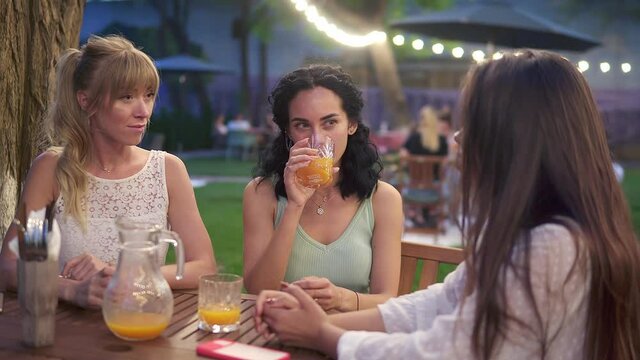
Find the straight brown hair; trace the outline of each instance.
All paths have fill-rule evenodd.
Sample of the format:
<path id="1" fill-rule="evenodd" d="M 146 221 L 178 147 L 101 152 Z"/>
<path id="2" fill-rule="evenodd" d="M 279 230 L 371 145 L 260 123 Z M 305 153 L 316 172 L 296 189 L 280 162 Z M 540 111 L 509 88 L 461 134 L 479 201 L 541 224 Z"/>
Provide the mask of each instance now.
<path id="1" fill-rule="evenodd" d="M 615 178 L 603 123 L 586 80 L 569 61 L 551 52 L 524 50 L 479 65 L 467 75 L 459 105 L 463 129 L 462 152 L 462 225 L 468 257 L 466 294 L 477 293 L 477 305 L 472 335 L 472 344 L 476 357 L 490 359 L 504 337 L 507 321 L 519 321 L 506 311 L 507 290 L 504 281 L 507 270 L 513 271 L 522 283 L 540 324 L 542 320 L 534 298 L 530 280 L 530 230 L 544 223 L 560 223 L 566 226 L 573 236 L 579 254 L 572 268 L 586 267 L 588 274 L 588 306 L 584 347 L 586 359 L 639 359 L 640 350 L 640 247 L 634 234 L 627 205 L 621 188 Z M 524 250 L 516 269 L 515 246 L 523 243 Z M 541 343 L 541 359 L 549 344 Z"/>

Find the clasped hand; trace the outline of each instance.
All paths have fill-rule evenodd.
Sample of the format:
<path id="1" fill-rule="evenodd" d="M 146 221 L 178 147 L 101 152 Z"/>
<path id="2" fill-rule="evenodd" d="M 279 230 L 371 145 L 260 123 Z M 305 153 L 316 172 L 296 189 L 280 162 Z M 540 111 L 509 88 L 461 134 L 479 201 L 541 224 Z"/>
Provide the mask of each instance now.
<path id="1" fill-rule="evenodd" d="M 83 254 L 69 260 L 65 265 L 60 276 L 65 279 L 67 289 L 63 298 L 68 301 L 85 308 L 101 308 L 104 292 L 116 268 L 89 254 Z"/>
<path id="2" fill-rule="evenodd" d="M 343 294 L 340 288 L 334 285 L 331 281 L 326 278 L 313 276 L 308 276 L 294 282 L 292 284 L 298 286 L 314 299 L 325 311 L 336 310 L 341 311 L 343 307 Z"/>
<path id="3" fill-rule="evenodd" d="M 275 335 L 285 343 L 297 346 L 315 348 L 315 340 L 319 336 L 322 325 L 328 321 L 328 316 L 318 304 L 301 287 L 294 285 L 289 285 L 281 291 L 267 290 L 261 292 L 256 302 L 255 321 L 257 331 L 265 337 L 269 339 Z"/>

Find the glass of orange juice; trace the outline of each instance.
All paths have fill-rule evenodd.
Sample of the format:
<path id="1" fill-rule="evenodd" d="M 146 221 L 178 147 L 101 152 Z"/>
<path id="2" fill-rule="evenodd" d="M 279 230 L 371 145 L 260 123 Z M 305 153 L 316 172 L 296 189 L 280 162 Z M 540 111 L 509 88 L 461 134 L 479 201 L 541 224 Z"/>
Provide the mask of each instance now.
<path id="1" fill-rule="evenodd" d="M 334 141 L 328 136 L 317 135 L 312 137 L 310 147 L 318 149 L 318 158 L 313 159 L 308 166 L 301 168 L 296 171 L 297 180 L 304 186 L 310 188 L 317 188 L 328 185 L 332 182 L 333 178 Z"/>
<path id="2" fill-rule="evenodd" d="M 218 273 L 220 274 L 209 274 L 200 276 L 199 281 L 198 315 L 199 319 L 198 326 L 199 329 L 215 333 L 230 332 L 237 330 L 239 326 L 241 309 L 241 292 L 243 284 L 242 276 L 231 274 Z"/>

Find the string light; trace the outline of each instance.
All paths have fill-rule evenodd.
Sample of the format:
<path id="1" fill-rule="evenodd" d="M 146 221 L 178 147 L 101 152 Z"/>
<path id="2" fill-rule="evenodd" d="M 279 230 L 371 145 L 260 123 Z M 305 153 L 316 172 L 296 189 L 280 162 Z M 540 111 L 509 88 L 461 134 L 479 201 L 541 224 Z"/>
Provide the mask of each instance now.
<path id="1" fill-rule="evenodd" d="M 397 46 L 401 46 L 404 44 L 405 40 L 404 36 L 399 34 L 397 35 L 396 35 L 392 38 L 392 42 Z"/>
<path id="2" fill-rule="evenodd" d="M 323 32 L 328 36 L 341 44 L 353 47 L 365 47 L 377 43 L 381 43 L 386 41 L 387 37 L 386 33 L 382 31 L 372 31 L 364 35 L 358 35 L 350 34 L 339 28 L 328 20 L 328 19 L 321 15 L 316 7 L 308 4 L 307 0 L 291 0 L 291 3 L 295 5 L 295 9 L 300 12 L 304 12 L 306 19 L 315 26 L 318 30 Z"/>
<path id="3" fill-rule="evenodd" d="M 456 47 L 451 50 L 452 55 L 456 58 L 461 58 L 464 54 L 464 49 L 461 47 Z"/>
<path id="4" fill-rule="evenodd" d="M 417 40 L 412 41 L 412 47 L 416 50 L 422 50 L 424 46 L 424 44 L 423 40 L 419 39 L 415 39 Z"/>
<path id="5" fill-rule="evenodd" d="M 482 62 L 485 58 L 485 53 L 481 50 L 475 50 L 474 52 L 473 50 L 472 56 L 473 60 L 477 62 L 478 63 Z"/>
<path id="6" fill-rule="evenodd" d="M 300 12 L 305 11 L 308 5 L 306 1 L 304 0 L 299 0 L 297 1 L 293 1 L 291 2 L 295 4 L 295 9 Z"/>
<path id="7" fill-rule="evenodd" d="M 589 64 L 588 62 L 584 60 L 580 60 L 578 63 L 578 69 L 580 72 L 584 72 L 588 70 L 589 68 Z"/>
<path id="8" fill-rule="evenodd" d="M 387 34 L 383 31 L 379 31 L 375 30 L 363 35 L 350 34 L 343 30 L 323 16 L 320 13 L 316 7 L 309 4 L 308 0 L 290 0 L 297 11 L 304 13 L 306 19 L 316 27 L 319 31 L 323 32 L 329 37 L 341 44 L 352 47 L 365 47 L 377 43 L 381 43 L 387 41 Z M 471 56 L 475 62 L 481 62 L 486 58 L 486 54 L 481 50 L 477 50 L 472 52 Z M 436 42 L 430 47 L 433 53 L 439 55 L 444 53 L 445 47 L 442 43 Z M 456 58 L 463 58 L 465 50 L 459 46 L 451 49 L 452 56 Z M 405 44 L 406 40 L 402 34 L 398 34 L 393 37 L 392 42 L 397 46 L 401 46 Z M 580 60 L 577 64 L 577 68 L 581 73 L 589 70 L 590 66 L 588 62 L 584 60 Z M 608 73 L 613 68 L 609 62 L 604 61 L 598 65 L 602 73 Z M 420 39 L 415 39 L 411 44 L 416 51 L 421 51 L 424 47 L 424 41 Z M 628 62 L 620 64 L 620 70 L 626 74 L 632 71 L 632 65 Z M 495 61 L 503 57 L 503 52 L 495 52 L 492 57 Z"/>

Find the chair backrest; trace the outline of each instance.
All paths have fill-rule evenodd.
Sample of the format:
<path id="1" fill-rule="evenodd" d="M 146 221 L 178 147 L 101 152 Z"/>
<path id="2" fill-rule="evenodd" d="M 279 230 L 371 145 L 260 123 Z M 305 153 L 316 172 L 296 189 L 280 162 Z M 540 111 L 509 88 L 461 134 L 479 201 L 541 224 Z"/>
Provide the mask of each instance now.
<path id="1" fill-rule="evenodd" d="M 404 164 L 407 172 L 408 180 L 405 186 L 412 189 L 422 189 L 439 190 L 441 181 L 444 179 L 447 156 L 418 155 L 410 155 L 402 160 Z"/>
<path id="2" fill-rule="evenodd" d="M 230 130 L 227 135 L 227 146 L 244 147 L 250 147 L 255 145 L 256 139 L 256 135 L 247 131 L 241 130 Z"/>
<path id="3" fill-rule="evenodd" d="M 424 244 L 401 241 L 401 272 L 398 295 L 403 295 L 411 292 L 413 283 L 416 275 L 419 260 L 423 260 L 423 267 L 418 277 L 419 289 L 423 289 L 436 282 L 438 272 L 438 268 L 441 263 L 454 264 L 460 264 L 464 259 L 463 249 Z"/>

